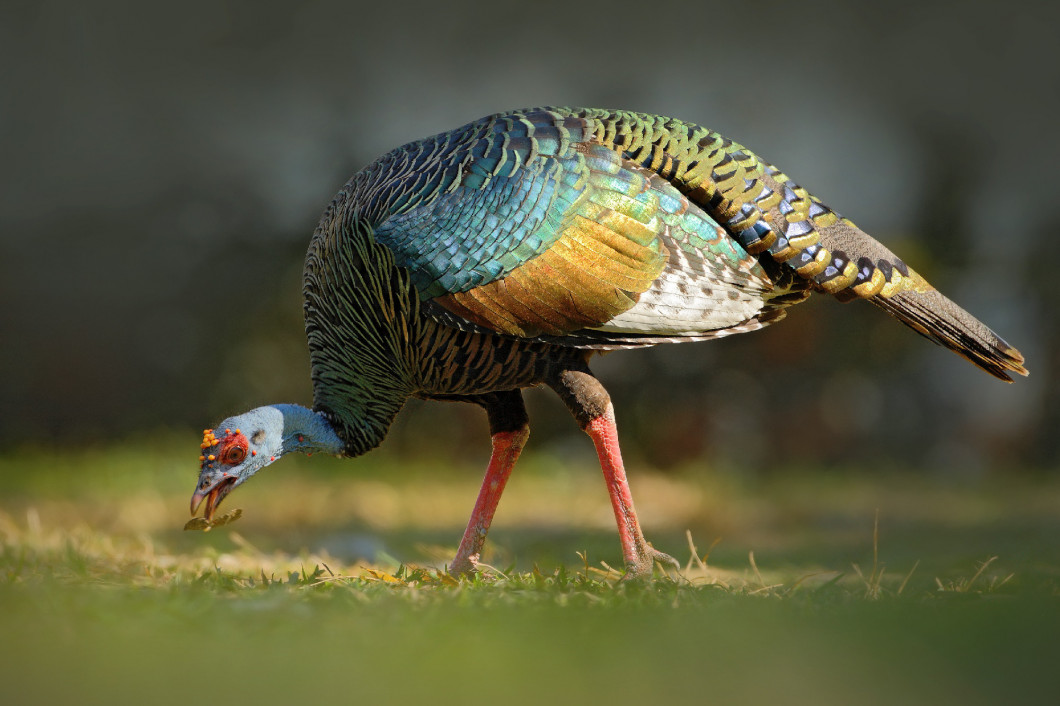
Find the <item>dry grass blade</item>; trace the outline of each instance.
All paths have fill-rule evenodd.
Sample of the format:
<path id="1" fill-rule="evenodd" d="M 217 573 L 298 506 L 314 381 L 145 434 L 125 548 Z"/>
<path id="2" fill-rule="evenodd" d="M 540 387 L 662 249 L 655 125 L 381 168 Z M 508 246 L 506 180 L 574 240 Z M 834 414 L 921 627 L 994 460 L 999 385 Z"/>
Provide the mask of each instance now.
<path id="1" fill-rule="evenodd" d="M 971 588 L 971 587 L 980 577 L 986 569 L 989 566 L 999 558 L 997 556 L 993 556 L 980 564 L 977 570 L 967 583 L 966 590 Z"/>
<path id="2" fill-rule="evenodd" d="M 912 568 L 903 580 L 898 589 L 897 590 L 897 595 L 901 595 L 906 587 L 909 581 L 920 564 L 920 560 L 917 560 L 914 564 Z"/>
<path id="3" fill-rule="evenodd" d="M 754 554 L 753 550 L 749 552 L 749 561 L 754 573 L 754 575 L 760 587 L 766 585 L 762 577 L 754 558 Z"/>
<path id="4" fill-rule="evenodd" d="M 866 589 L 865 596 L 871 599 L 878 599 L 883 593 L 882 582 L 884 568 L 879 561 L 879 510 L 877 509 L 874 516 L 873 539 L 872 545 L 873 553 L 873 562 L 871 570 L 868 576 L 865 575 L 858 564 L 854 562 L 853 567 L 858 576 L 865 584 Z"/>
<path id="5" fill-rule="evenodd" d="M 701 560 L 697 548 L 694 543 L 691 531 L 686 529 L 685 533 L 690 552 L 690 558 L 685 568 L 686 573 L 691 569 L 693 560 L 699 570 L 705 573 L 708 569 L 706 563 L 711 551 L 720 542 L 720 538 L 714 540 L 707 552 Z"/>
<path id="6" fill-rule="evenodd" d="M 479 570 L 486 569 L 493 574 L 507 581 L 511 581 L 511 578 L 501 570 L 489 564 L 480 561 L 475 563 L 475 568 Z"/>
<path id="7" fill-rule="evenodd" d="M 939 591 L 962 593 L 968 593 L 972 591 L 974 586 L 984 574 L 985 570 L 997 560 L 999 556 L 993 556 L 979 564 L 974 574 L 970 578 L 944 583 L 937 576 L 935 581 Z M 985 587 L 977 590 L 986 593 L 993 592 L 1010 581 L 1015 574 L 1009 574 L 1003 578 L 993 577 Z"/>
<path id="8" fill-rule="evenodd" d="M 760 572 L 754 557 L 754 551 L 749 551 L 749 561 L 759 587 L 748 592 L 751 595 L 770 591 L 774 589 L 782 587 L 782 583 L 769 584 L 767 585 Z"/>

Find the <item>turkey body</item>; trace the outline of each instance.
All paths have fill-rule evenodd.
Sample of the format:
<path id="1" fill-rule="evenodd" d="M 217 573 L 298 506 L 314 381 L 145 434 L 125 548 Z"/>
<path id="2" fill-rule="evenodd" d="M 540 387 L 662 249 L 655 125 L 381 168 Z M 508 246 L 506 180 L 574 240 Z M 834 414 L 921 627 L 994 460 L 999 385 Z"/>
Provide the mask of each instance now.
<path id="1" fill-rule="evenodd" d="M 936 290 L 895 255 L 749 150 L 707 129 L 686 122 L 644 114 L 586 109 L 546 108 L 495 115 L 394 150 L 355 174 L 330 204 L 312 238 L 304 270 L 305 320 L 311 355 L 315 409 L 327 417 L 352 457 L 378 446 L 400 407 L 411 397 L 470 402 L 486 408 L 495 450 L 480 497 L 453 567 L 462 572 L 474 564 L 490 523 L 501 489 L 527 436 L 528 422 L 519 390 L 543 384 L 555 389 L 597 446 L 614 507 L 628 569 L 641 576 L 662 556 L 645 543 L 629 496 L 608 394 L 588 369 L 591 356 L 600 351 L 706 339 L 754 330 L 782 319 L 786 308 L 817 292 L 844 300 L 865 299 L 999 378 L 1025 373 L 1020 353 Z"/>

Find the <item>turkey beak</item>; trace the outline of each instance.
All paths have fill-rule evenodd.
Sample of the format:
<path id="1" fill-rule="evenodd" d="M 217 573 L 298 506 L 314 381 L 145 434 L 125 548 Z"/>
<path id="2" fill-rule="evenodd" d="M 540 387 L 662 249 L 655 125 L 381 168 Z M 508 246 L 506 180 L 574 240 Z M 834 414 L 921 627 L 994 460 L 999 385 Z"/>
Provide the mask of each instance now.
<path id="1" fill-rule="evenodd" d="M 190 506 L 190 512 L 192 516 L 196 515 L 197 511 L 203 500 L 207 497 L 207 493 L 196 490 L 191 499 Z"/>
<path id="2" fill-rule="evenodd" d="M 211 520 L 217 507 L 223 499 L 236 485 L 237 477 L 225 475 L 215 479 L 212 472 L 208 472 L 201 475 L 199 484 L 190 501 L 190 512 L 194 516 L 202 502 L 207 501 L 203 516 L 207 520 Z"/>

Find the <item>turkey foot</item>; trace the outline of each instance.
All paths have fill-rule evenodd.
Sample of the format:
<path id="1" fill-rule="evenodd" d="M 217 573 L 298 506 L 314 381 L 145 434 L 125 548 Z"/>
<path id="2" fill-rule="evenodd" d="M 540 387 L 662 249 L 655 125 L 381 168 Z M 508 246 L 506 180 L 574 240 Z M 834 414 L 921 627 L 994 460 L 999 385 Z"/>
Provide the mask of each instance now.
<path id="1" fill-rule="evenodd" d="M 622 578 L 621 582 L 640 581 L 646 581 L 652 579 L 654 574 L 654 567 L 656 563 L 667 569 L 671 569 L 676 572 L 680 572 L 681 564 L 672 556 L 655 549 L 645 542 L 645 546 L 639 550 L 636 562 L 626 564 L 626 572 Z"/>

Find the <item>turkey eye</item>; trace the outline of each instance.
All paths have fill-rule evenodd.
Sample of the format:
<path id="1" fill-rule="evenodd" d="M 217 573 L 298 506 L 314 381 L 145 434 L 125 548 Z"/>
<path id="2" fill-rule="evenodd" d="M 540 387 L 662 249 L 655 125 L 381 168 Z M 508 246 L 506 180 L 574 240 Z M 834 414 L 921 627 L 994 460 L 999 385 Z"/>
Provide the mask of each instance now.
<path id="1" fill-rule="evenodd" d="M 246 455 L 246 450 L 239 446 L 231 446 L 225 453 L 222 460 L 229 465 L 235 465 L 243 461 Z"/>

